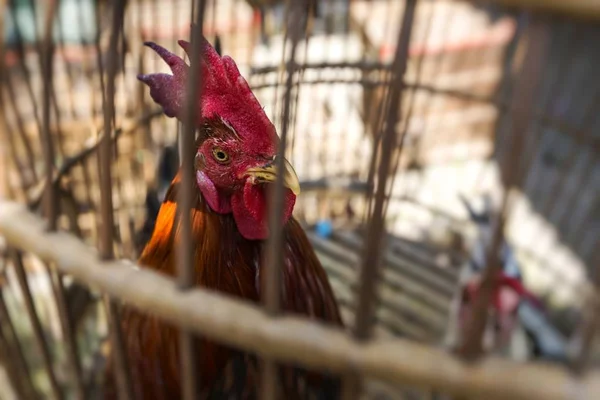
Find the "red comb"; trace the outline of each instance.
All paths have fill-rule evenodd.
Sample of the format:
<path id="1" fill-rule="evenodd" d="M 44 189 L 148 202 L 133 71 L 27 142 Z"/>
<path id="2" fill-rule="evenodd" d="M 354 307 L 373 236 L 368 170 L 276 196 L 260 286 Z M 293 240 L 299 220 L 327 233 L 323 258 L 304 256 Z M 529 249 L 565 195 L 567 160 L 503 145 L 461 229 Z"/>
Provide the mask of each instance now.
<path id="1" fill-rule="evenodd" d="M 202 103 L 198 102 L 198 112 L 196 123 L 200 123 L 202 118 L 220 117 L 228 122 L 236 131 L 241 138 L 251 138 L 257 151 L 267 151 L 272 149 L 277 139 L 275 129 L 251 90 L 247 82 L 241 75 L 233 59 L 227 56 L 220 56 L 204 37 L 201 46 L 202 56 L 202 75 L 201 79 L 202 89 Z M 166 115 L 182 120 L 186 92 L 187 76 L 189 67 L 182 58 L 170 52 L 164 48 L 152 42 L 146 42 L 145 45 L 153 49 L 170 67 L 173 75 L 159 73 L 142 75 L 138 75 L 138 79 L 150 87 L 150 95 L 154 101 L 162 106 Z M 179 39 L 179 44 L 190 57 L 190 43 Z"/>

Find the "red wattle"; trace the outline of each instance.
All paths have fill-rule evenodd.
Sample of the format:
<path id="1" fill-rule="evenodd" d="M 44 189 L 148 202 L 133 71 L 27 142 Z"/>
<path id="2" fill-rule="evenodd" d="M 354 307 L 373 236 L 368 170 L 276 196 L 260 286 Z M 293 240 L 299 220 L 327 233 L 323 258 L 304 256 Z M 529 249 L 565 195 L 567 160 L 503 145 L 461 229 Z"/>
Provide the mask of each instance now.
<path id="1" fill-rule="evenodd" d="M 267 195 L 264 187 L 247 182 L 244 186 L 243 190 L 233 194 L 231 198 L 232 210 L 238 229 L 244 238 L 251 240 L 263 240 L 267 238 L 269 234 L 267 204 Z M 282 222 L 286 223 L 291 216 L 295 202 L 296 197 L 290 190 L 286 190 L 284 202 L 284 217 Z"/>
<path id="2" fill-rule="evenodd" d="M 203 171 L 196 171 L 196 182 L 204 198 L 212 210 L 220 214 L 227 214 L 232 211 L 229 197 L 221 194 L 212 181 Z"/>

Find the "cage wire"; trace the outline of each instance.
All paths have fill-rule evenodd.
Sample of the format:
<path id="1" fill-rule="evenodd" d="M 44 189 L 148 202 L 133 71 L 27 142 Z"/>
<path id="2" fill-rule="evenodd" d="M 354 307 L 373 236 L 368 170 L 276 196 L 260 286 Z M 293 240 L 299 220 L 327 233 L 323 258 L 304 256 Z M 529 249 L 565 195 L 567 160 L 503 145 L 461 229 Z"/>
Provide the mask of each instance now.
<path id="1" fill-rule="evenodd" d="M 136 398 L 135 369 L 128 366 L 128 340 L 121 328 L 124 302 L 179 327 L 180 371 L 181 398 L 198 398 L 202 361 L 195 357 L 199 336 L 258 355 L 260 376 L 244 398 L 313 398 L 304 393 L 281 393 L 277 365 L 288 362 L 341 376 L 340 397 L 384 399 L 479 398 L 483 399 L 599 399 L 598 300 L 600 249 L 599 79 L 597 75 L 600 5 L 591 1 L 326 0 L 278 1 L 92 0 L 0 1 L 0 133 L 0 399 L 106 397 L 105 370 L 111 356 L 118 398 Z M 144 42 L 153 41 L 182 57 L 193 67 L 201 63 L 200 34 L 222 55 L 231 56 L 276 128 L 281 141 L 274 164 L 282 172 L 285 158 L 293 165 L 302 188 L 293 212 L 326 272 L 345 326 L 344 332 L 289 313 L 280 298 L 283 260 L 287 237 L 279 221 L 284 209 L 284 175 L 279 173 L 269 197 L 269 235 L 260 259 L 263 287 L 256 305 L 194 286 L 192 223 L 180 215 L 192 209 L 196 108 L 200 68 L 190 68 L 182 121 L 166 117 L 136 75 L 172 71 Z M 180 166 L 182 187 L 176 202 L 182 233 L 174 276 L 161 275 L 135 264 L 154 230 L 160 206 Z M 179 39 L 190 40 L 190 58 L 176 45 Z"/>

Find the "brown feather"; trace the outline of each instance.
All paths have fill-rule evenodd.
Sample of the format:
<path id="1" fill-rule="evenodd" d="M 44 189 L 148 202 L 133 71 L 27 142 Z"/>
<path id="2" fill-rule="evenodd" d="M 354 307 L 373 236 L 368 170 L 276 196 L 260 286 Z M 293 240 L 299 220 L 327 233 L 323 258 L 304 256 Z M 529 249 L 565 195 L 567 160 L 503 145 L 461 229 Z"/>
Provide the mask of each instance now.
<path id="1" fill-rule="evenodd" d="M 231 215 L 222 215 L 212 212 L 203 200 L 199 191 L 194 185 L 194 206 L 191 212 L 196 280 L 198 286 L 255 302 L 259 301 L 259 286 L 261 251 L 264 242 L 246 240 L 241 236 Z M 181 397 L 177 329 L 151 315 L 141 313 L 128 307 L 123 307 L 122 326 L 129 366 L 132 376 L 136 398 L 143 399 L 177 399 Z M 342 327 L 342 322 L 338 307 L 326 274 L 314 252 L 305 233 L 297 221 L 291 217 L 284 229 L 285 241 L 285 267 L 283 271 L 284 288 L 281 306 L 288 312 L 304 315 L 313 319 Z M 174 228 L 178 192 L 181 183 L 179 173 L 173 181 L 159 212 L 153 233 L 139 260 L 140 265 L 170 276 L 176 276 L 176 244 L 179 240 L 179 230 Z M 232 367 L 237 353 L 232 349 L 202 339 L 199 343 L 201 389 L 215 392 L 219 381 L 226 381 L 225 376 Z M 284 388 L 288 397 L 291 393 L 300 396 L 298 387 L 310 382 L 318 387 L 322 379 L 320 375 L 299 373 L 288 366 L 282 379 L 291 383 Z M 248 393 L 254 393 L 257 378 L 249 371 L 254 370 L 247 356 L 242 356 L 246 380 L 245 395 L 239 398 L 254 398 Z M 105 392 L 105 398 L 114 398 L 114 379 L 112 372 L 112 364 L 109 359 Z M 314 398 L 303 396 L 297 398 Z"/>

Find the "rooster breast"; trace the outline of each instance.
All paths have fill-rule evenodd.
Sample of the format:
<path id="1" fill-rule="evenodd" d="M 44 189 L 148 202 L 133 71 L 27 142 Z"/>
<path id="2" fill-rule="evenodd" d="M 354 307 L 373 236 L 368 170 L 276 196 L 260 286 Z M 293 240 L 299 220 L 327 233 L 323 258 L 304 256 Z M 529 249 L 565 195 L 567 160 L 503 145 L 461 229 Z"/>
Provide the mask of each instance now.
<path id="1" fill-rule="evenodd" d="M 198 286 L 257 303 L 260 298 L 262 241 L 245 240 L 240 234 L 231 215 L 216 214 L 209 209 L 196 190 L 195 206 L 191 212 L 196 280 Z M 178 332 L 177 328 L 151 315 L 137 311 L 125 305 L 122 314 L 122 327 L 125 346 L 136 399 L 176 399 L 181 397 L 181 391 Z M 302 315 L 321 322 L 339 327 L 343 326 L 338 307 L 326 274 L 300 224 L 291 217 L 284 229 L 285 238 L 282 301 L 282 307 L 286 312 Z M 199 337 L 198 341 L 199 383 L 205 398 L 254 398 L 258 381 L 255 357 Z M 176 275 L 176 246 L 179 240 L 175 219 L 180 181 L 178 175 L 169 189 L 159 212 L 152 236 L 141 255 L 139 265 L 170 276 Z M 280 376 L 285 397 L 300 398 L 323 398 L 332 399 L 338 397 L 339 383 L 337 378 L 305 371 L 295 366 L 287 365 L 280 368 Z M 105 389 L 105 399 L 114 398 L 114 377 L 112 373 L 112 360 L 109 359 Z"/>

